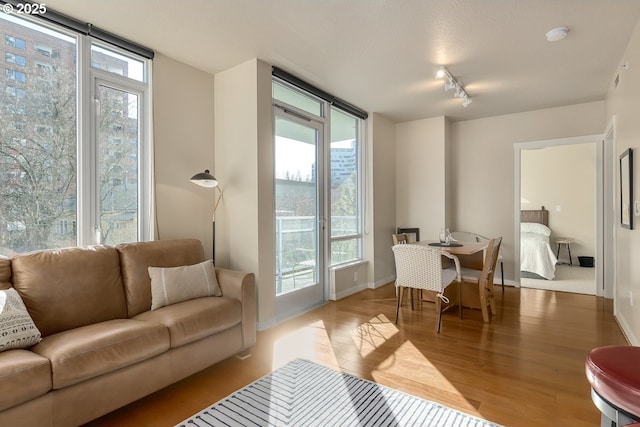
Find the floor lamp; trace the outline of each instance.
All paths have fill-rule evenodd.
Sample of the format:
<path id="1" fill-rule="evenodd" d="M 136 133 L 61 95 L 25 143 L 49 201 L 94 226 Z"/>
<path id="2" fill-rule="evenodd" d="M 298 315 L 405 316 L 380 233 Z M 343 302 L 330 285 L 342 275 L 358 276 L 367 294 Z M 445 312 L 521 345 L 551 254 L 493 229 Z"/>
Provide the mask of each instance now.
<path id="1" fill-rule="evenodd" d="M 216 178 L 212 175 L 208 169 L 203 172 L 197 173 L 189 180 L 193 183 L 199 186 L 209 188 L 215 188 L 219 194 L 215 200 L 212 219 L 212 259 L 215 265 L 215 213 L 222 196 L 222 191 Z"/>

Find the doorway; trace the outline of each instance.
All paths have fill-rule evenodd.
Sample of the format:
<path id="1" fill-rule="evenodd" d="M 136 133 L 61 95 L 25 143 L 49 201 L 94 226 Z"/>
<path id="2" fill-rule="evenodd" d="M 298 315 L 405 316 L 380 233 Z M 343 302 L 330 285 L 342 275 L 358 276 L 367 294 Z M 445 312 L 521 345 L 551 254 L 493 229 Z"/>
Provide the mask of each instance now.
<path id="1" fill-rule="evenodd" d="M 515 186 L 514 215 L 516 250 L 514 255 L 516 280 L 523 286 L 555 290 L 603 295 L 603 236 L 604 152 L 605 145 L 602 134 L 588 136 L 528 142 L 514 144 Z M 555 280 L 546 280 L 520 272 L 520 209 L 540 209 L 543 204 L 549 211 L 549 223 L 552 234 L 549 239 L 550 246 L 561 262 L 556 267 Z M 553 177 L 568 176 L 574 172 L 583 176 L 589 182 L 558 180 Z M 580 267 L 578 256 L 594 257 L 594 268 Z M 559 237 L 571 238 L 571 245 L 555 243 Z M 580 193 L 590 193 L 591 201 L 579 200 Z M 572 249 L 571 260 L 567 252 Z M 526 180 L 538 180 L 533 184 Z M 576 168 L 585 168 L 581 173 Z M 581 160 L 571 156 L 582 156 Z"/>
<path id="2" fill-rule="evenodd" d="M 273 83 L 274 141 L 275 277 L 275 299 L 276 319 L 280 321 L 301 313 L 328 301 L 330 269 L 343 269 L 363 260 L 363 179 L 362 170 L 363 118 L 354 109 L 347 110 L 301 88 L 274 78 Z"/>
<path id="3" fill-rule="evenodd" d="M 323 124 L 309 120 L 281 109 L 275 108 L 275 156 L 274 169 L 275 187 L 276 269 L 276 308 L 279 317 L 286 317 L 322 303 L 325 299 L 324 285 L 324 245 L 325 237 L 323 192 L 323 155 Z"/>

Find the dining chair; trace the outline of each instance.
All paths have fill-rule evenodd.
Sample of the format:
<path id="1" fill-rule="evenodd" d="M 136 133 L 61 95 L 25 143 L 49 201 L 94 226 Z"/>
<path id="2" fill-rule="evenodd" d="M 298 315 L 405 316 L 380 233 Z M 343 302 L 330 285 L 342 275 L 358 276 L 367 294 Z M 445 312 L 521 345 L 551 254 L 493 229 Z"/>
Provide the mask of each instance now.
<path id="1" fill-rule="evenodd" d="M 484 236 L 476 233 L 463 231 L 453 231 L 451 234 L 454 241 L 459 241 L 463 242 L 468 241 L 483 242 L 488 241 L 491 239 Z M 498 261 L 500 262 L 501 278 L 501 282 L 502 292 L 504 295 L 504 274 L 503 257 L 501 251 L 499 251 L 498 256 Z"/>
<path id="2" fill-rule="evenodd" d="M 452 239 L 456 241 L 467 242 L 479 242 L 479 236 L 477 233 L 462 231 L 451 231 Z"/>
<path id="3" fill-rule="evenodd" d="M 393 244 L 394 246 L 400 244 L 409 244 L 409 238 L 407 234 L 405 233 L 400 233 L 400 232 L 396 234 L 392 234 L 392 238 Z M 413 310 L 414 306 L 414 293 L 411 289 L 410 296 L 411 307 Z M 418 291 L 418 292 L 418 296 L 420 299 L 421 295 L 420 291 Z M 397 294 L 397 290 L 396 288 L 396 292 Z"/>
<path id="4" fill-rule="evenodd" d="M 444 294 L 446 288 L 455 282 L 460 282 L 460 265 L 457 257 L 445 251 L 430 246 L 398 244 L 393 247 L 396 270 L 397 301 L 395 323 L 397 324 L 405 288 L 435 291 L 437 296 L 435 300 L 437 318 L 435 327 L 437 334 L 441 331 L 442 302 L 449 303 L 449 299 Z M 442 260 L 443 256 L 454 261 L 455 268 L 443 268 Z M 462 318 L 462 311 L 460 287 L 458 285 L 458 296 L 459 314 Z"/>
<path id="5" fill-rule="evenodd" d="M 412 242 L 416 242 L 420 241 L 420 229 L 417 227 L 398 227 L 396 233 L 399 234 L 407 234 L 407 235 Z"/>
<path id="6" fill-rule="evenodd" d="M 496 307 L 494 297 L 494 273 L 498 258 L 502 237 L 490 239 L 486 249 L 485 258 L 482 270 L 466 268 L 461 268 L 461 286 L 466 283 L 477 285 L 480 299 L 480 305 L 484 322 L 490 323 L 489 310 L 492 315 L 496 315 Z"/>
<path id="7" fill-rule="evenodd" d="M 401 234 L 392 234 L 392 238 L 393 244 L 394 246 L 400 244 L 405 244 L 409 243 L 407 234 L 403 233 L 399 233 Z"/>

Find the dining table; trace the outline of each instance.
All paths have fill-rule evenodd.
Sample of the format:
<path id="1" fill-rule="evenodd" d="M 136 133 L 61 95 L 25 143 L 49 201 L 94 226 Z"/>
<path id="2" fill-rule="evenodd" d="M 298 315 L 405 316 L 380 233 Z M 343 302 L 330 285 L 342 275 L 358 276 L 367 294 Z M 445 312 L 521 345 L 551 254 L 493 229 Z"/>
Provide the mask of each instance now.
<path id="1" fill-rule="evenodd" d="M 456 256 L 460 263 L 461 267 L 479 270 L 483 269 L 485 255 L 485 251 L 488 245 L 488 241 L 479 242 L 457 241 L 453 241 L 449 245 L 442 243 L 438 240 L 421 240 L 412 244 L 426 245 L 438 248 L 451 254 Z M 463 282 L 461 285 L 462 303 L 463 307 L 481 309 L 478 285 L 474 285 L 470 283 Z M 458 293 L 454 291 L 454 287 L 450 286 L 445 291 L 445 295 L 452 303 L 452 305 L 456 305 L 458 301 Z M 425 301 L 434 302 L 436 297 L 435 292 L 423 291 L 421 299 Z"/>
<path id="2" fill-rule="evenodd" d="M 470 256 L 482 252 L 487 248 L 488 242 L 473 242 L 455 241 L 448 244 L 442 243 L 436 240 L 422 240 L 414 243 L 421 245 L 427 245 L 439 248 L 448 252 L 454 255 Z"/>

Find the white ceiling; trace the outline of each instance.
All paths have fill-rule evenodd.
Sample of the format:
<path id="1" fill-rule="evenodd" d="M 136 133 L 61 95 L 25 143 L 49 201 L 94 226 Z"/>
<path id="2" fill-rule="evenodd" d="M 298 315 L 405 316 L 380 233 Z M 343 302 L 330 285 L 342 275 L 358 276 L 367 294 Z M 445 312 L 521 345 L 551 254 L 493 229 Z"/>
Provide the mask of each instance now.
<path id="1" fill-rule="evenodd" d="M 445 115 L 456 121 L 586 102 L 604 99 L 631 34 L 640 16 L 640 1 L 636 0 L 181 0 L 47 0 L 46 6 L 153 49 L 159 53 L 214 74 L 256 57 L 281 68 L 314 85 L 367 111 L 381 113 L 396 122 Z M 439 65 L 446 65 L 454 76 L 463 83 L 474 102 L 465 109 L 434 77 Z M 570 28 L 567 39 L 552 43 L 546 41 L 545 33 L 558 25 Z"/>

